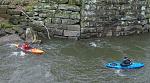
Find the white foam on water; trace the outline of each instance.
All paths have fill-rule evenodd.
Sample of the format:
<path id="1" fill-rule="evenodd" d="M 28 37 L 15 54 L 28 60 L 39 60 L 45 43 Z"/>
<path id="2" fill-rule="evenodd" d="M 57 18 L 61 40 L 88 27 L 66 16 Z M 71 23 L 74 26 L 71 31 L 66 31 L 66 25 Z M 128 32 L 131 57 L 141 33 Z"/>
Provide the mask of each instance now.
<path id="1" fill-rule="evenodd" d="M 21 51 L 19 56 L 25 56 L 27 54 L 25 53 L 22 51 Z"/>
<path id="2" fill-rule="evenodd" d="M 15 47 L 16 47 L 16 44 L 14 43 L 9 44 L 3 45 L 5 46 L 12 47 L 10 48 Z"/>
<path id="3" fill-rule="evenodd" d="M 27 54 L 22 51 L 19 52 L 11 52 L 10 57 L 13 56 L 25 56 Z"/>
<path id="4" fill-rule="evenodd" d="M 97 47 L 97 46 L 95 42 L 92 42 L 88 44 L 93 47 Z"/>
<path id="5" fill-rule="evenodd" d="M 115 73 L 119 76 L 123 76 L 123 77 L 128 75 L 123 74 L 122 71 L 123 70 L 115 70 Z"/>

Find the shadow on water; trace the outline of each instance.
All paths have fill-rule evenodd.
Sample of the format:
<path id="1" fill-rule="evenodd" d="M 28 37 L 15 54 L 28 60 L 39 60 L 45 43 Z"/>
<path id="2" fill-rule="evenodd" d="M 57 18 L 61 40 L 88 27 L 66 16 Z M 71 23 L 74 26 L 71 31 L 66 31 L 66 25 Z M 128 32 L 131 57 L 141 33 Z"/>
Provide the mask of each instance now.
<path id="1" fill-rule="evenodd" d="M 20 51 L 11 46 L 7 45 L 1 46 L 0 49 L 1 54 L 0 59 L 0 81 L 3 83 L 58 83 L 124 83 L 149 83 L 150 64 L 150 34 L 145 34 L 147 35 L 132 36 L 122 37 L 112 38 L 94 39 L 82 40 L 78 41 L 66 40 L 59 40 L 55 39 L 47 42 L 39 46 L 41 47 L 38 48 L 45 50 L 46 54 L 39 56 L 38 56 L 31 54 L 26 54 L 22 56 L 20 55 L 24 54 Z M 144 63 L 145 63 L 145 67 L 141 68 L 142 69 L 128 70 L 119 70 L 109 69 L 104 66 L 107 62 L 115 61 L 119 61 L 122 60 L 123 56 L 128 56 L 134 61 L 140 61 Z"/>

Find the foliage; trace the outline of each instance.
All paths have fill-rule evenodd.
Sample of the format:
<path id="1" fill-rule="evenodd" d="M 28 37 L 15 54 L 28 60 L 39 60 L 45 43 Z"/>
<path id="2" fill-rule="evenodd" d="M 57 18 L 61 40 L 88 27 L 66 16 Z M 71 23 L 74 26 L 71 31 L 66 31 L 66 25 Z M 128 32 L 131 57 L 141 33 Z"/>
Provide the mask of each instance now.
<path id="1" fill-rule="evenodd" d="M 12 28 L 14 26 L 8 22 L 1 22 L 0 24 L 0 28 L 6 28 L 4 29 L 8 28 Z"/>

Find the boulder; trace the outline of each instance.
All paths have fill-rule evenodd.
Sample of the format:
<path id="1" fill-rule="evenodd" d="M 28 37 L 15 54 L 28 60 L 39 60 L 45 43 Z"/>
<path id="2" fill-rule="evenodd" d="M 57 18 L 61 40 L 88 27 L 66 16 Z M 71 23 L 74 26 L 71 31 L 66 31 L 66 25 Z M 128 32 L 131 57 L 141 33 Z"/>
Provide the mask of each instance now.
<path id="1" fill-rule="evenodd" d="M 2 45 L 8 43 L 19 42 L 23 40 L 17 35 L 15 34 L 11 34 L 13 35 L 8 35 L 0 38 L 0 45 Z"/>
<path id="2" fill-rule="evenodd" d="M 6 33 L 3 28 L 2 30 L 1 28 L 0 33 L 0 37 L 7 35 L 6 34 Z"/>

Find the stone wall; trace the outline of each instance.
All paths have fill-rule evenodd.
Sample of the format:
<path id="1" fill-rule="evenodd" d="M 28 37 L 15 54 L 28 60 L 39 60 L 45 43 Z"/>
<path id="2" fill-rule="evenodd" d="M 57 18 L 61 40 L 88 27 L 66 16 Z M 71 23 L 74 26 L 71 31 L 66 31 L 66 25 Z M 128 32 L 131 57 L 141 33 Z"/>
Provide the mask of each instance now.
<path id="1" fill-rule="evenodd" d="M 16 9 L 16 5 L 10 5 L 10 3 L 3 3 L 5 2 L 1 3 L 0 1 L 0 37 L 4 36 L 8 34 L 14 34 L 19 33 L 19 35 L 23 33 L 24 32 L 22 27 L 21 29 L 18 25 L 19 24 L 22 22 L 24 22 L 25 16 L 22 15 L 21 11 L 17 10 Z"/>
<path id="2" fill-rule="evenodd" d="M 86 0 L 84 5 L 84 9 L 82 15 L 83 16 L 82 23 L 83 23 L 81 29 L 83 31 L 81 35 L 83 38 L 94 37 L 114 36 L 123 36 L 133 34 L 137 34 L 145 32 L 149 32 L 150 27 L 149 22 L 149 17 L 146 16 L 150 13 L 148 10 L 149 6 L 146 0 Z"/>
<path id="3" fill-rule="evenodd" d="M 16 10 L 16 5 L 9 5 L 8 3 L 1 5 L 0 6 L 0 15 L 8 15 L 12 18 L 9 19 L 12 24 L 18 25 L 16 24 L 22 25 L 25 27 L 31 27 L 40 34 L 42 33 L 46 35 L 47 34 L 45 29 L 41 23 L 45 25 L 49 30 L 51 34 L 51 36 L 61 38 L 76 38 L 74 39 L 81 38 L 99 37 L 114 36 L 121 36 L 133 34 L 137 34 L 145 32 L 149 32 L 150 27 L 149 23 L 150 13 L 150 8 L 146 0 L 38 0 L 38 3 L 34 5 L 32 9 L 30 11 L 26 10 L 27 15 L 29 15 L 32 20 L 30 20 L 23 15 L 20 11 Z"/>
<path id="4" fill-rule="evenodd" d="M 39 2 L 35 7 L 34 5 L 33 14 L 33 19 L 38 23 L 44 22 L 45 26 L 48 28 L 51 33 L 51 34 L 53 37 L 66 38 L 76 38 L 80 36 L 80 22 L 81 16 L 80 12 L 81 10 L 81 6 L 82 4 L 80 0 L 56 0 L 58 1 L 52 0 L 39 0 Z"/>

